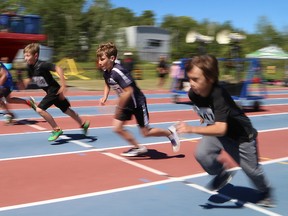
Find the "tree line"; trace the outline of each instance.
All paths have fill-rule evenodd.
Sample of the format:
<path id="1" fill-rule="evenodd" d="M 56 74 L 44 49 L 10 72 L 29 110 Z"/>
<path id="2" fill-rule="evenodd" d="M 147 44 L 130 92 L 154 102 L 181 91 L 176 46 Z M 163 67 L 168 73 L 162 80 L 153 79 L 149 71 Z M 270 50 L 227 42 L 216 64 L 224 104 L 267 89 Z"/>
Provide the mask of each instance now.
<path id="1" fill-rule="evenodd" d="M 259 17 L 256 30 L 257 33 L 249 34 L 232 25 L 230 21 L 222 23 L 216 23 L 212 21 L 206 20 L 199 22 L 188 16 L 180 16 L 166 15 L 161 23 L 156 23 L 155 14 L 152 9 L 143 11 L 141 15 L 137 16 L 130 9 L 122 7 L 115 8 L 108 0 L 91 0 L 88 8 L 86 0 L 5 0 L 1 0 L 0 5 L 1 14 L 8 11 L 13 11 L 19 14 L 29 14 L 40 15 L 42 19 L 42 27 L 43 33 L 47 35 L 48 39 L 44 44 L 54 48 L 56 61 L 64 57 L 70 57 L 83 62 L 95 60 L 95 51 L 100 43 L 108 41 L 115 41 L 117 30 L 122 27 L 145 25 L 158 26 L 169 31 L 171 35 L 171 58 L 176 59 L 183 58 L 196 53 L 199 47 L 198 43 L 186 44 L 185 39 L 187 34 L 190 30 L 194 30 L 204 35 L 214 35 L 224 29 L 246 35 L 246 39 L 240 42 L 240 57 L 244 57 L 248 53 L 252 52 L 258 49 L 272 44 L 279 46 L 288 51 L 288 45 L 286 42 L 288 38 L 288 31 L 278 32 L 266 17 Z M 206 51 L 219 57 L 228 57 L 231 49 L 230 45 L 221 45 L 214 41 L 206 45 Z M 128 49 L 122 46 L 120 49 Z"/>

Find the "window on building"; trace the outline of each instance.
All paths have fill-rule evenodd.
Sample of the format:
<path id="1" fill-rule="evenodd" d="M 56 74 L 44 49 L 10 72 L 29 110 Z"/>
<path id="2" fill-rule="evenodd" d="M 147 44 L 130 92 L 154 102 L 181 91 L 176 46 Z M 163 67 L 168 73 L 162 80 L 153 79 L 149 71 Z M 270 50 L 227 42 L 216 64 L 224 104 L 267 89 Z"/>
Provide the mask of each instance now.
<path id="1" fill-rule="evenodd" d="M 163 41 L 160 40 L 152 39 L 148 39 L 147 43 L 148 47 L 160 47 L 161 46 L 161 42 Z"/>

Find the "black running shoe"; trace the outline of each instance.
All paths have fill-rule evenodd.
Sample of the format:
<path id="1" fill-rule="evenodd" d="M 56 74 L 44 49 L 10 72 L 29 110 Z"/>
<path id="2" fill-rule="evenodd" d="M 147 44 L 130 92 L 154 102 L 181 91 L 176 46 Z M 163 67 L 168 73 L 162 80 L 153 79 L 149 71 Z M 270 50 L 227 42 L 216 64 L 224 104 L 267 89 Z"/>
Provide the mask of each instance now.
<path id="1" fill-rule="evenodd" d="M 208 188 L 213 191 L 216 191 L 221 189 L 222 188 L 231 181 L 232 177 L 232 176 L 231 172 L 226 172 L 225 170 L 225 172 L 220 174 L 215 177 L 214 178 L 208 185 Z"/>
<path id="2" fill-rule="evenodd" d="M 261 196 L 259 201 L 256 203 L 257 205 L 265 207 L 270 208 L 276 207 L 275 201 L 272 195 L 271 189 L 270 189 L 266 192 L 261 193 L 261 195 L 259 196 Z"/>

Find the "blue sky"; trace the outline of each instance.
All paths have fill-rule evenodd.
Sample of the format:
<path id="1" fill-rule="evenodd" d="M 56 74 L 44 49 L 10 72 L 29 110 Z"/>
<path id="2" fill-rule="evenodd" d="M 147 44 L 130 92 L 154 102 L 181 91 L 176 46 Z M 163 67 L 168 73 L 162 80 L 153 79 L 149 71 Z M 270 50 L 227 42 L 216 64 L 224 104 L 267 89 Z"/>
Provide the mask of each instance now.
<path id="1" fill-rule="evenodd" d="M 221 24 L 229 20 L 234 27 L 245 31 L 248 33 L 256 33 L 256 26 L 261 16 L 266 16 L 268 21 L 277 29 L 275 30 L 282 32 L 286 29 L 288 32 L 288 0 L 240 0 L 236 1 L 230 0 L 203 0 L 201 1 L 189 0 L 115 0 L 109 0 L 115 9 L 115 7 L 123 7 L 128 8 L 138 16 L 145 10 L 152 10 L 156 16 L 157 22 L 161 22 L 165 15 L 184 16 L 189 16 L 199 22 L 203 21 L 204 19 Z"/>

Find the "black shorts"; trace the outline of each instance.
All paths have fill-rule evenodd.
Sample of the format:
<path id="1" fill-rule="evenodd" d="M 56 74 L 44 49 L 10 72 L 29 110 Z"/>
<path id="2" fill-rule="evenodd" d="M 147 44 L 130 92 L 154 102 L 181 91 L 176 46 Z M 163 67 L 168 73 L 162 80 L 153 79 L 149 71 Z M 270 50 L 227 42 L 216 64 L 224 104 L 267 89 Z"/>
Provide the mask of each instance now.
<path id="1" fill-rule="evenodd" d="M 127 121 L 132 119 L 132 115 L 134 115 L 138 125 L 140 126 L 138 127 L 144 127 L 148 126 L 149 122 L 149 114 L 148 110 L 147 105 L 148 104 L 144 103 L 143 104 L 139 106 L 136 108 L 124 108 L 122 112 L 116 119 L 122 121 Z"/>
<path id="2" fill-rule="evenodd" d="M 0 86 L 0 98 L 5 97 L 5 98 L 13 91 L 11 89 L 6 87 Z"/>
<path id="3" fill-rule="evenodd" d="M 70 102 L 69 102 L 66 97 L 64 100 L 62 100 L 59 98 L 59 95 L 53 94 L 47 94 L 41 101 L 38 106 L 40 108 L 43 110 L 47 110 L 50 106 L 54 105 L 60 109 L 64 114 L 71 105 Z"/>

